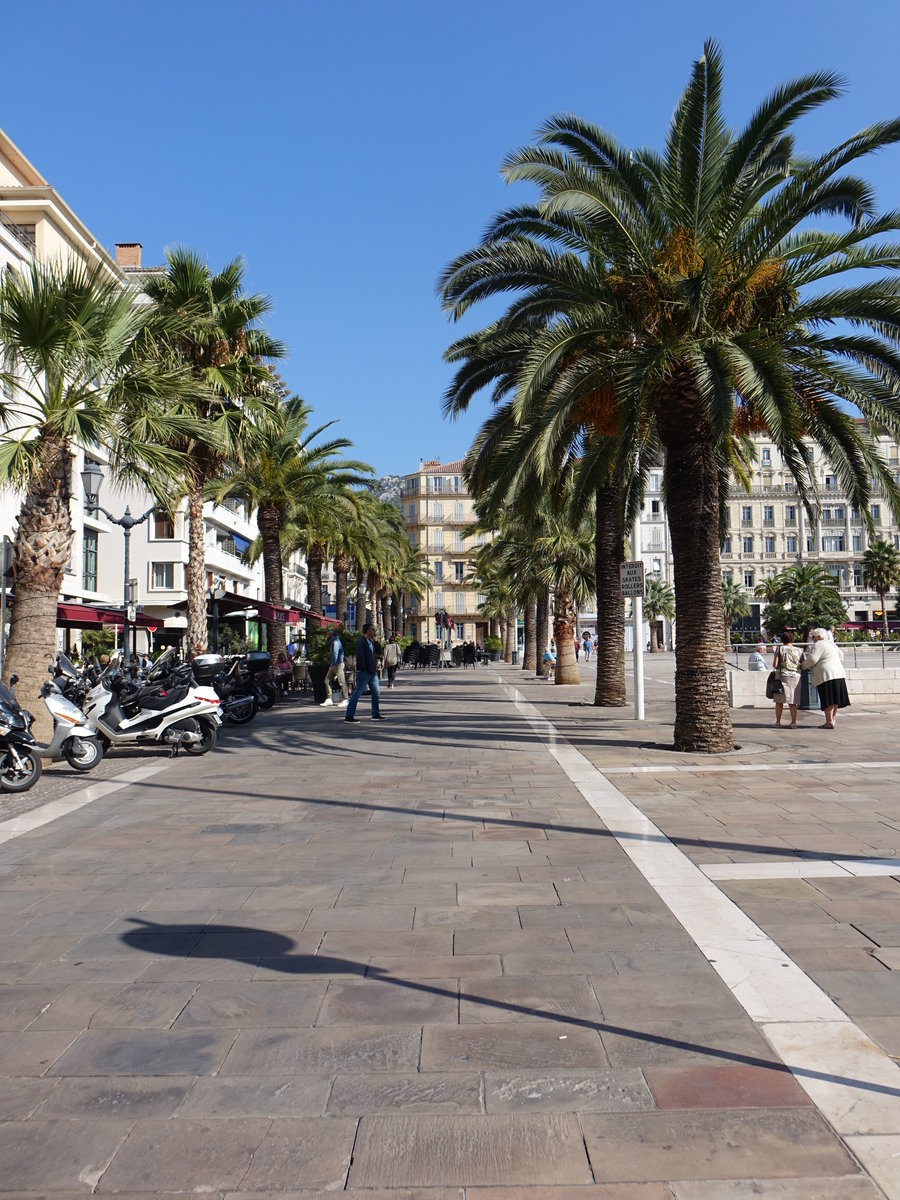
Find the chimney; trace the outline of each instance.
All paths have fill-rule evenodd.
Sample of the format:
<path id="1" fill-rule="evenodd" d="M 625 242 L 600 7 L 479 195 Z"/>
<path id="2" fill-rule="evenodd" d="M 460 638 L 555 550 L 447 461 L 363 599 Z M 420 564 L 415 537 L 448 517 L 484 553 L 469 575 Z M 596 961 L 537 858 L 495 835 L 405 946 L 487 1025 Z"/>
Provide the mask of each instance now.
<path id="1" fill-rule="evenodd" d="M 125 268 L 139 268 L 141 265 L 141 258 L 142 244 L 138 242 L 132 243 L 115 243 L 115 259 L 118 266 Z"/>

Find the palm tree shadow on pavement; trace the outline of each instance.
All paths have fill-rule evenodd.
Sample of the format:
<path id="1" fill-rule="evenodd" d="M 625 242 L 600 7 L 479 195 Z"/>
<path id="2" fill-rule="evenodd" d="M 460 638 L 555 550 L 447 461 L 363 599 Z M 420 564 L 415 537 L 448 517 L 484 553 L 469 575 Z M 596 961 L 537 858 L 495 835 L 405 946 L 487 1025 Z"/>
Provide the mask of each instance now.
<path id="1" fill-rule="evenodd" d="M 294 940 L 286 935 L 258 928 L 226 925 L 162 924 L 130 916 L 127 921 L 139 927 L 121 934 L 121 942 L 134 949 L 168 957 L 207 959 L 212 958 L 254 964 L 264 969 L 292 975 L 355 975 L 411 990 L 459 1000 L 458 990 L 440 986 L 437 981 L 426 982 L 402 978 L 372 964 L 326 955 L 293 954 Z M 603 1033 L 709 1056 L 714 1059 L 849 1086 L 862 1091 L 900 1097 L 900 1090 L 865 1080 L 797 1067 L 792 1071 L 782 1062 L 689 1041 L 500 1000 L 467 992 L 464 999 L 469 1003 L 506 1011 L 512 1014 L 595 1031 L 602 1037 Z M 414 958 L 409 963 L 415 972 Z"/>

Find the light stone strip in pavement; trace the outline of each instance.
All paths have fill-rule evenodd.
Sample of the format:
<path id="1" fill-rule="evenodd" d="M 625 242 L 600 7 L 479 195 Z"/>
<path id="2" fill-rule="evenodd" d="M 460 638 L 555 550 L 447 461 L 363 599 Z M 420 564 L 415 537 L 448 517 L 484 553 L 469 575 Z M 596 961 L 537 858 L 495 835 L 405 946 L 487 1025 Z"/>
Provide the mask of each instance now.
<path id="1" fill-rule="evenodd" d="M 784 861 L 773 863 L 732 863 L 698 864 L 698 868 L 710 879 L 715 881 L 776 879 L 781 878 L 809 878 L 879 876 L 900 876 L 900 859 L 884 860 L 872 859 L 864 862 L 835 860 L 825 861 L 812 861 L 805 859 Z"/>
<path id="2" fill-rule="evenodd" d="M 674 773 L 700 774 L 721 773 L 742 773 L 753 772 L 820 771 L 826 766 L 838 766 L 851 770 L 857 769 L 866 770 L 900 768 L 900 761 L 883 761 L 865 762 L 853 761 L 837 763 L 827 763 L 823 760 L 816 762 L 790 763 L 716 764 L 707 765 L 699 764 L 680 765 L 660 764 L 649 766 L 612 766 L 604 768 L 604 774 L 651 774 Z"/>
<path id="3" fill-rule="evenodd" d="M 500 675 L 502 688 L 637 868 L 674 915 L 828 1121 L 891 1200 L 900 1200 L 900 1068 L 751 920 L 622 793 L 528 701 Z"/>
<path id="4" fill-rule="evenodd" d="M 61 817 L 75 811 L 96 800 L 107 796 L 130 784 L 143 781 L 165 769 L 170 765 L 171 759 L 131 769 L 111 780 L 99 781 L 76 791 L 61 799 L 52 801 L 0 823 L 0 845 Z"/>

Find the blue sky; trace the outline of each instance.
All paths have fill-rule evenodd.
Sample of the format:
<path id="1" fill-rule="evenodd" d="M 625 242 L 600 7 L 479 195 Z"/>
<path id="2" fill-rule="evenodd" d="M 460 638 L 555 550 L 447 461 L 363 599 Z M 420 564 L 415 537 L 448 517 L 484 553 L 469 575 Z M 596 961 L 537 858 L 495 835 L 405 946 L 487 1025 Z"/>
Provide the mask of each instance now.
<path id="1" fill-rule="evenodd" d="M 475 244 L 495 210 L 528 197 L 525 187 L 507 188 L 498 177 L 499 162 L 553 112 L 575 112 L 634 144 L 660 144 L 675 102 L 706 37 L 714 36 L 724 48 L 728 116 L 737 125 L 778 82 L 813 69 L 837 69 L 847 78 L 847 95 L 804 122 L 800 148 L 821 149 L 869 122 L 900 113 L 897 57 L 900 5 L 880 0 L 853 7 L 833 0 L 737 3 L 589 3 L 578 0 L 457 0 L 452 4 L 350 1 L 319 5 L 281 0 L 156 0 L 146 6 L 109 0 L 34 0 L 26 20 L 3 20 L 19 49 L 7 41 L 0 84 L 0 124 L 105 245 L 141 240 L 145 263 L 159 262 L 165 245 L 190 244 L 217 267 L 238 253 L 245 257 L 247 286 L 273 298 L 269 329 L 290 346 L 281 374 L 323 420 L 332 419 L 379 474 L 415 469 L 421 456 L 450 460 L 463 455 L 489 405 L 486 399 L 454 424 L 441 418 L 441 397 L 450 375 L 441 355 L 455 335 L 433 296 L 436 277 L 449 259 Z M 900 152 L 897 147 L 864 167 L 884 208 L 900 206 Z"/>

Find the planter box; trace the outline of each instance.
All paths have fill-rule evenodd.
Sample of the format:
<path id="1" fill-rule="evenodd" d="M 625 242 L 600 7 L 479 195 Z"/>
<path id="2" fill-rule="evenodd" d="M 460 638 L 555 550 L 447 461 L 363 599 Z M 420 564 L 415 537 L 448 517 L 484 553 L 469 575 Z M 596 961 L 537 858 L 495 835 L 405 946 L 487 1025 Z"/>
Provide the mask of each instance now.
<path id="1" fill-rule="evenodd" d="M 317 704 L 323 703 L 327 697 L 328 693 L 325 682 L 328 669 L 327 665 L 317 664 L 310 664 L 308 668 L 308 672 L 312 688 L 314 700 Z"/>

